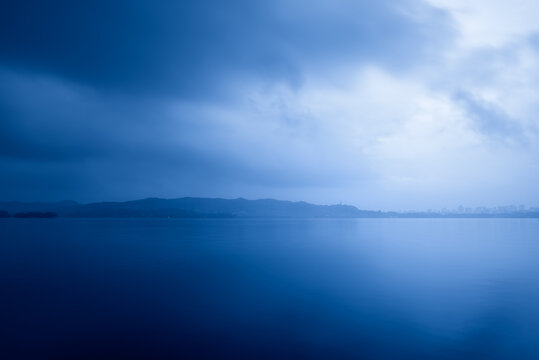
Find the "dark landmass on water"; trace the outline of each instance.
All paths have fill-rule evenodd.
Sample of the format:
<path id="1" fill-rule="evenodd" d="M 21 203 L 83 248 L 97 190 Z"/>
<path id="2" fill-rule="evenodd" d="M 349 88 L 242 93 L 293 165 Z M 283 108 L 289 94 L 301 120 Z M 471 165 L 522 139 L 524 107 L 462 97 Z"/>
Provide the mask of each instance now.
<path id="1" fill-rule="evenodd" d="M 124 218 L 129 217 L 148 218 L 216 218 L 253 217 L 357 217 L 365 213 L 352 206 L 344 205 L 315 205 L 304 202 L 281 201 L 271 199 L 259 200 L 231 199 L 191 198 L 167 199 L 149 198 L 140 200 L 121 202 L 105 202 L 85 204 L 78 204 L 70 201 L 54 203 L 32 203 L 10 202 L 0 203 L 0 208 L 9 212 L 19 211 L 52 211 L 63 217 L 102 218 Z"/>
<path id="2" fill-rule="evenodd" d="M 187 197 L 174 199 L 151 198 L 122 202 L 102 202 L 82 204 L 73 201 L 51 202 L 34 202 L 30 203 L 18 202 L 0 202 L 0 217 L 9 217 L 13 213 L 15 218 L 51 218 L 56 216 L 78 218 L 245 218 L 268 217 L 305 218 L 539 218 L 539 210 L 527 210 L 474 213 L 444 212 L 387 212 L 367 210 L 362 210 L 350 205 L 317 205 L 304 202 L 281 201 L 272 199 L 250 200 L 240 198 L 236 199 L 202 198 Z"/>

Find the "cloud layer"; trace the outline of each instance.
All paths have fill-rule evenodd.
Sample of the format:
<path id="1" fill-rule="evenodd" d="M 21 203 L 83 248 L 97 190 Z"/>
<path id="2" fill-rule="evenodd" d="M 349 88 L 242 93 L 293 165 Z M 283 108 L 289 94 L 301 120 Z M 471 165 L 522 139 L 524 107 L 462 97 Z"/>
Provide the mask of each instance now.
<path id="1" fill-rule="evenodd" d="M 97 1 L 88 6 L 68 1 L 1 4 L 0 13 L 0 193 L 1 199 L 50 200 L 70 198 L 81 201 L 116 200 L 150 196 L 207 196 L 300 199 L 323 203 L 346 202 L 365 208 L 418 209 L 460 205 L 474 206 L 513 203 L 539 206 L 539 148 L 537 112 L 539 105 L 539 38 L 533 14 L 539 14 L 534 1 L 505 2 L 428 0 L 399 2 L 327 1 L 209 1 L 189 2 Z"/>

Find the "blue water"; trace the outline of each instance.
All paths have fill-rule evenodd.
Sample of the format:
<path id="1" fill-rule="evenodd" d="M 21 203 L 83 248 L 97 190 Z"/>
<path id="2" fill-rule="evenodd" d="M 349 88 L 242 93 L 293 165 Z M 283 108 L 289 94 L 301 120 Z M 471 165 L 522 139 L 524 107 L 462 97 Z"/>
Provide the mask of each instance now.
<path id="1" fill-rule="evenodd" d="M 41 220 L 6 219 L 0 221 L 0 358 L 5 359 L 460 359 L 539 359 L 539 220 L 530 219 L 197 219 L 193 220 L 95 219 L 63 219 Z"/>

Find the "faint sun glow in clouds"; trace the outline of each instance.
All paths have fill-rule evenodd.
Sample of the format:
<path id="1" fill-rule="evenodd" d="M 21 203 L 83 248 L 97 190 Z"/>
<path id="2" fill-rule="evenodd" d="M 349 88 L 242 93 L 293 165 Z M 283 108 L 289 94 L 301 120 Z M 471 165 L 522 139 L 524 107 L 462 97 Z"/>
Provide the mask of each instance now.
<path id="1" fill-rule="evenodd" d="M 83 200 L 155 196 L 174 197 L 178 196 L 269 197 L 325 203 L 346 202 L 364 208 L 401 209 L 514 204 L 539 205 L 539 145 L 537 116 L 539 103 L 539 1 L 425 0 L 377 7 L 361 2 L 276 2 L 267 12 L 273 14 L 254 23 L 230 32 L 246 45 L 216 39 L 211 50 L 193 45 L 192 58 L 201 57 L 201 77 L 193 82 L 203 95 L 190 96 L 199 90 L 181 89 L 165 95 L 134 95 L 122 88 L 110 92 L 101 89 L 101 85 L 62 72 L 22 69 L 8 59 L 0 62 L 2 79 L 10 79 L 10 85 L 0 86 L 3 111 L 15 119 L 9 125 L 11 142 L 17 136 L 35 146 L 42 144 L 47 150 L 70 151 L 74 146 L 82 155 L 70 161 L 25 159 L 18 147 L 3 145 L 2 165 L 9 174 L 2 197 L 29 192 L 24 186 L 12 185 L 22 176 L 41 176 L 46 183 L 66 174 L 73 179 L 63 190 L 43 187 L 54 198 L 72 197 Z M 38 95 L 41 103 L 27 95 L 46 83 L 56 91 Z M 210 61 L 211 51 L 220 56 L 231 56 L 230 64 Z M 60 113 L 48 103 L 60 106 L 66 101 L 66 109 Z M 213 79 L 204 85 L 204 76 L 211 70 Z M 38 126 L 46 136 L 38 139 L 34 133 Z M 242 21 L 242 1 L 238 1 L 239 16 Z"/>

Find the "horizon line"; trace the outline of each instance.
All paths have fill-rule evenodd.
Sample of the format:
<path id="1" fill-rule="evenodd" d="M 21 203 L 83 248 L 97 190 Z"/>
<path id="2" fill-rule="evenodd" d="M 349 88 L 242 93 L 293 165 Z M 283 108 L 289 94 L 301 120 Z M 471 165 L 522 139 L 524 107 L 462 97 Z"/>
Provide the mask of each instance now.
<path id="1" fill-rule="evenodd" d="M 521 204 L 512 204 L 488 206 L 484 205 L 470 206 L 459 205 L 456 207 L 450 207 L 446 206 L 439 208 L 429 208 L 420 210 L 416 209 L 391 209 L 387 210 L 363 208 L 356 205 L 341 202 L 337 203 L 329 203 L 323 204 L 301 200 L 286 200 L 275 198 L 254 198 L 236 197 L 232 198 L 224 197 L 208 197 L 198 196 L 166 197 L 151 196 L 147 197 L 139 198 L 128 200 L 105 200 L 84 202 L 70 199 L 65 199 L 52 201 L 36 200 L 29 201 L 15 200 L 0 200 L 0 203 L 13 203 L 30 204 L 47 203 L 51 204 L 66 203 L 74 203 L 78 205 L 84 205 L 104 203 L 123 203 L 148 200 L 168 200 L 191 199 L 222 200 L 233 201 L 233 200 L 260 201 L 268 200 L 293 203 L 304 203 L 319 206 L 351 206 L 361 211 L 365 211 L 387 213 L 399 213 L 403 214 L 412 213 L 465 214 L 481 214 L 477 211 L 483 211 L 496 210 L 500 213 L 537 212 L 539 212 L 539 206 L 533 206 Z"/>

